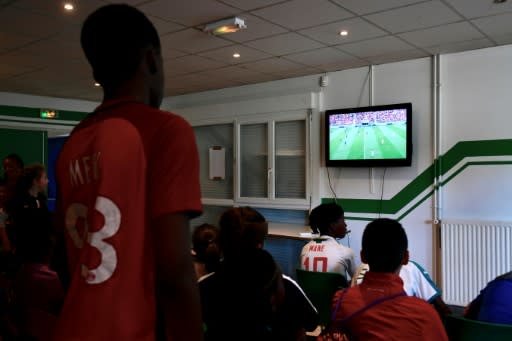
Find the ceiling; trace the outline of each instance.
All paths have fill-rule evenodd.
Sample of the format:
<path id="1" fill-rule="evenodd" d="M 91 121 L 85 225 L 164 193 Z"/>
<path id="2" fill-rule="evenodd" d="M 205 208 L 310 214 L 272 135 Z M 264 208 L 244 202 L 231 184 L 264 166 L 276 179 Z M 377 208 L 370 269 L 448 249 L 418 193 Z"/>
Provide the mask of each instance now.
<path id="1" fill-rule="evenodd" d="M 0 0 L 0 91 L 97 101 L 101 100 L 102 90 L 94 85 L 90 70 L 79 45 L 80 25 L 87 15 L 102 5 L 113 2 L 123 2 L 136 6 L 150 17 L 161 36 L 166 76 L 166 96 L 170 96 L 340 70 L 355 67 L 423 57 L 435 54 L 475 49 L 512 43 L 512 0 L 499 4 L 489 0 L 286 0 L 138 0 L 113 1 L 91 0 L 70 0 L 75 6 L 75 11 L 66 13 L 61 0 Z M 200 27 L 209 22 L 237 15 L 246 21 L 247 29 L 223 36 L 214 36 L 201 32 Z M 347 29 L 348 35 L 343 37 L 338 34 L 341 29 Z M 236 59 L 232 57 L 235 51 L 242 56 Z"/>

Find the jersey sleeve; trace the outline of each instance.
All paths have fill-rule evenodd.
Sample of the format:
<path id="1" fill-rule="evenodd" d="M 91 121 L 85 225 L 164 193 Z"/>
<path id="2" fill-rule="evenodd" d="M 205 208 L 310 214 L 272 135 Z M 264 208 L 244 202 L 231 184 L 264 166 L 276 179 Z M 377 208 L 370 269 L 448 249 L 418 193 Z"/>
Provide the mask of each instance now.
<path id="1" fill-rule="evenodd" d="M 364 263 L 363 262 L 355 272 L 353 277 L 352 278 L 351 282 L 351 286 L 353 286 L 361 284 L 363 280 L 366 273 L 367 272 L 369 271 L 369 266 L 366 264 Z"/>
<path id="2" fill-rule="evenodd" d="M 416 288 L 414 289 L 416 297 L 422 298 L 428 302 L 432 302 L 436 298 L 441 295 L 441 291 L 435 284 L 426 270 L 417 263 L 413 261 L 410 261 L 411 265 L 411 269 L 415 271 L 414 277 L 416 278 Z"/>
<path id="3" fill-rule="evenodd" d="M 157 135 L 152 140 L 148 163 L 148 204 L 150 217 L 154 218 L 164 214 L 172 213 L 185 212 L 191 217 L 198 216 L 202 212 L 199 179 L 199 159 L 194 134 L 192 128 L 185 120 L 178 116 L 172 115 L 172 119 L 170 119 L 157 131 Z"/>
<path id="4" fill-rule="evenodd" d="M 356 273 L 357 269 L 354 258 L 354 253 L 350 248 L 350 252 L 346 260 L 348 264 L 347 269 L 347 271 L 350 276 L 350 278 L 353 278 Z"/>

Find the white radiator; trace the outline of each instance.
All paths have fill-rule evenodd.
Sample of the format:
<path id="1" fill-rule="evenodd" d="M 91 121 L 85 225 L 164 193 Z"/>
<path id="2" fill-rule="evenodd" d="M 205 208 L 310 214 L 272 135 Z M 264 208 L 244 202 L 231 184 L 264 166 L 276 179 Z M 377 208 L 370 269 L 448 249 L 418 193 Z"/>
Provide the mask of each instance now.
<path id="1" fill-rule="evenodd" d="M 441 226 L 441 264 L 443 299 L 448 304 L 464 306 L 471 302 L 485 286 L 488 282 L 497 276 L 512 270 L 512 222 L 443 222 Z"/>

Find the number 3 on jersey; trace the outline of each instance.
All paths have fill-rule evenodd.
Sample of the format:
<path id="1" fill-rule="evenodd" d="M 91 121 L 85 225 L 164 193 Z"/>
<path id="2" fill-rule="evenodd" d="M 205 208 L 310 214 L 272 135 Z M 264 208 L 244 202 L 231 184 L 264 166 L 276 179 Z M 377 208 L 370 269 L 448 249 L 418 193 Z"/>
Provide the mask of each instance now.
<path id="1" fill-rule="evenodd" d="M 99 251 L 101 255 L 101 262 L 96 268 L 90 269 L 84 264 L 81 265 L 82 269 L 82 274 L 85 278 L 86 282 L 90 284 L 98 284 L 106 281 L 111 277 L 117 265 L 117 255 L 113 246 L 104 240 L 111 237 L 118 232 L 120 226 L 121 216 L 120 210 L 114 202 L 104 197 L 100 196 L 96 199 L 95 209 L 104 217 L 104 224 L 97 232 L 90 232 L 88 226 L 87 218 L 88 208 L 84 205 L 80 203 L 74 203 L 69 206 L 66 212 L 65 224 L 69 234 L 74 244 L 78 248 L 82 248 L 86 242 Z M 76 228 L 77 220 L 80 218 L 84 219 L 84 237 L 80 236 Z"/>
<path id="2" fill-rule="evenodd" d="M 320 272 L 327 272 L 327 264 L 328 258 L 326 257 L 313 257 L 313 269 L 310 269 L 310 257 L 307 257 L 304 261 L 304 268 L 309 271 Z"/>

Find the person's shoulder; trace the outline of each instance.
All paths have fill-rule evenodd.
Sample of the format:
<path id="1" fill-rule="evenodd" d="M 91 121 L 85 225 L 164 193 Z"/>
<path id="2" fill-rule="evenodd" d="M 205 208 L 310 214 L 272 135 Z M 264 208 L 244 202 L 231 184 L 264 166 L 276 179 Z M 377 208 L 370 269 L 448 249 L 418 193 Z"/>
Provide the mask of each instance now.
<path id="1" fill-rule="evenodd" d="M 418 314 L 425 314 L 429 315 L 432 314 L 438 316 L 432 305 L 423 299 L 412 296 L 404 295 L 397 298 L 395 303 L 402 306 L 404 310 L 404 314 L 416 312 Z"/>

